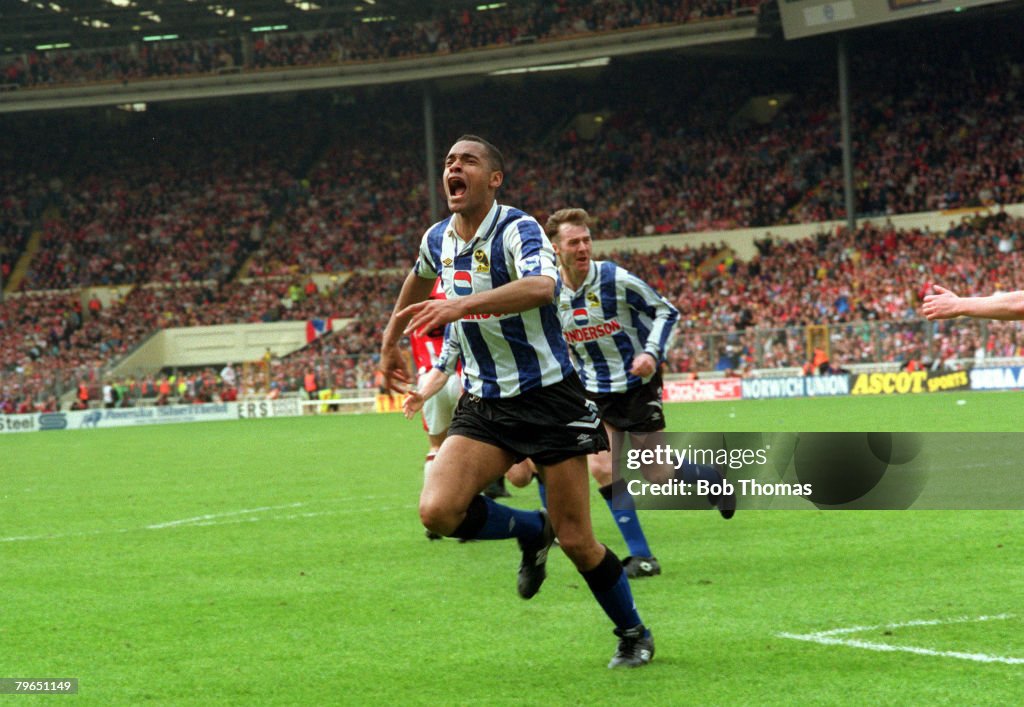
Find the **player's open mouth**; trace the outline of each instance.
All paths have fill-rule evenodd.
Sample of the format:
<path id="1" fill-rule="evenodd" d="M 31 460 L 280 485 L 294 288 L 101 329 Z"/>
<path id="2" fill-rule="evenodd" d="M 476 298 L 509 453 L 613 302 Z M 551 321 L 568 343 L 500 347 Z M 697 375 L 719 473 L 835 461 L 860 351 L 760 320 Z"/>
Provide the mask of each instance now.
<path id="1" fill-rule="evenodd" d="M 448 188 L 449 194 L 453 197 L 458 197 L 463 195 L 467 190 L 466 184 L 462 178 L 456 177 L 452 177 L 448 179 Z"/>

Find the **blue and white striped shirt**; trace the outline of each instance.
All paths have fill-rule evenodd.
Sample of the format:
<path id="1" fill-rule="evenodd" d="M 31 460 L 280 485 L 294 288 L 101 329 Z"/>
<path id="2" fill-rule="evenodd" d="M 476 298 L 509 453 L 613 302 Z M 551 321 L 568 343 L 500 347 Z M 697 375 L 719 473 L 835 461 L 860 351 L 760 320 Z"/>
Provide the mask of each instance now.
<path id="1" fill-rule="evenodd" d="M 651 354 L 660 365 L 674 338 L 674 328 L 679 316 L 678 310 L 641 279 L 610 261 L 591 261 L 589 272 L 578 290 L 572 291 L 564 281 L 559 298 L 559 316 L 563 327 L 565 339 L 572 351 L 581 380 L 589 393 L 620 393 L 638 386 L 646 381 L 629 373 L 635 356 L 643 352 Z"/>
<path id="2" fill-rule="evenodd" d="M 574 371 L 563 339 L 556 306 L 553 302 L 521 313 L 468 315 L 449 329 L 448 335 L 456 338 L 463 362 L 463 384 L 465 392 L 485 398 L 510 398 L 531 390 L 560 382 Z M 472 239 L 465 243 L 456 233 L 449 217 L 430 228 L 424 235 L 414 273 L 429 280 L 439 276 L 447 297 L 453 299 L 496 288 L 524 277 L 547 276 L 558 282 L 559 277 L 551 244 L 536 220 L 519 210 L 495 202 Z M 449 363 L 454 371 L 454 364 L 443 355 L 437 366 L 444 371 Z"/>

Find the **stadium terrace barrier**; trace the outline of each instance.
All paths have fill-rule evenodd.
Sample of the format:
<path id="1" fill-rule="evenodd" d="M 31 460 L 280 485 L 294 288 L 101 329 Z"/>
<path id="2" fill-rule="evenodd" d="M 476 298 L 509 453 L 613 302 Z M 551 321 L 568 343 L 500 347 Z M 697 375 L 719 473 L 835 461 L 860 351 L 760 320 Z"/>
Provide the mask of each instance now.
<path id="1" fill-rule="evenodd" d="M 960 390 L 966 389 L 970 387 L 969 375 L 967 371 L 963 370 L 944 373 L 929 373 L 926 383 L 927 392 L 936 392 Z"/>
<path id="2" fill-rule="evenodd" d="M 274 417 L 294 417 L 302 414 L 301 403 L 302 401 L 296 398 L 283 398 L 274 400 L 255 400 L 232 403 L 228 403 L 236 408 L 238 419 L 254 419 Z"/>
<path id="3" fill-rule="evenodd" d="M 238 402 L 159 406 L 151 405 L 125 408 L 78 410 L 61 412 L 0 415 L 0 433 L 12 433 L 121 427 L 192 422 L 204 422 L 281 417 L 297 417 L 306 414 L 333 413 L 400 412 L 400 396 L 392 396 L 387 403 L 382 402 L 380 394 L 363 390 L 337 391 L 331 396 L 316 400 L 304 400 L 297 398 L 261 399 Z"/>
<path id="4" fill-rule="evenodd" d="M 968 390 L 1024 390 L 1024 365 L 955 371 L 908 371 L 805 377 L 728 378 L 664 381 L 663 400 L 667 402 L 696 402 L 722 400 L 770 399 L 856 395 L 903 395 Z M 264 399 L 239 402 L 81 410 L 60 412 L 0 415 L 0 434 L 165 424 L 299 416 L 324 413 L 400 412 L 400 395 L 387 396 L 362 390 L 336 391 L 324 399 L 302 400 L 298 398 Z"/>
<path id="5" fill-rule="evenodd" d="M 768 378 L 750 378 L 741 380 L 742 399 L 766 399 L 812 397 L 843 396 L 850 394 L 850 375 L 828 375 L 826 376 L 811 376 Z"/>
<path id="6" fill-rule="evenodd" d="M 741 399 L 745 400 L 874 395 L 900 395 L 965 390 L 991 390 L 1024 389 L 1024 366 L 952 371 L 896 371 L 817 376 L 788 376 L 741 378 L 726 378 L 690 381 L 665 381 L 662 399 L 667 402 L 686 402 Z"/>
<path id="7" fill-rule="evenodd" d="M 731 377 L 727 378 L 704 380 L 665 381 L 663 385 L 663 400 L 667 402 L 695 402 L 719 400 L 737 400 L 741 398 L 741 379 Z"/>
<path id="8" fill-rule="evenodd" d="M 337 413 L 393 412 L 396 410 L 383 410 L 377 409 L 377 394 L 368 394 L 351 397 L 332 397 L 314 400 L 296 400 L 302 411 L 300 414 Z"/>
<path id="9" fill-rule="evenodd" d="M 1024 367 L 1015 366 L 1013 367 L 989 368 L 974 369 L 969 372 L 969 384 L 962 387 L 968 387 L 972 390 L 1012 390 L 1024 388 Z"/>
<path id="10" fill-rule="evenodd" d="M 856 375 L 850 394 L 855 396 L 862 395 L 894 395 L 915 394 L 927 392 L 926 383 L 929 372 L 921 370 L 912 372 L 904 371 L 893 373 L 875 373 Z"/>
<path id="11" fill-rule="evenodd" d="M 820 233 L 833 233 L 847 224 L 844 220 L 733 229 L 729 230 L 627 237 L 595 240 L 593 246 L 594 257 L 607 256 L 617 251 L 628 250 L 654 254 L 666 246 L 692 245 L 697 238 L 701 243 L 724 244 L 744 260 L 749 260 L 757 254 L 756 242 L 765 238 L 795 241 L 813 237 Z M 959 221 L 962 217 L 975 215 L 988 216 L 1003 211 L 1014 218 L 1024 217 L 1024 203 L 1015 203 L 996 207 L 981 206 L 962 209 L 858 218 L 858 223 L 886 227 L 890 224 L 896 229 L 905 230 L 919 229 L 942 233 L 947 229 L 951 220 Z"/>
<path id="12" fill-rule="evenodd" d="M 568 63 L 601 56 L 619 56 L 708 44 L 754 40 L 757 35 L 757 16 L 719 18 L 712 23 L 701 22 L 666 25 L 590 34 L 551 41 L 492 47 L 480 50 L 376 60 L 287 67 L 278 67 L 234 73 L 189 74 L 173 77 L 155 77 L 77 85 L 72 83 L 28 91 L 13 91 L 10 97 L 0 103 L 0 113 L 77 108 L 144 102 L 282 93 L 374 85 L 385 83 L 450 79 L 488 74 L 495 71 L 521 69 L 542 64 Z"/>
<path id="13" fill-rule="evenodd" d="M 0 433 L 11 433 L 125 427 L 193 422 L 202 422 L 279 417 L 294 417 L 302 414 L 298 399 L 285 399 L 222 403 L 83 410 L 77 411 L 12 415 L 0 415 Z"/>
<path id="14" fill-rule="evenodd" d="M 307 345 L 318 334 L 309 331 L 310 322 L 296 320 L 267 323 L 242 323 L 219 325 L 169 328 L 158 331 L 135 350 L 116 363 L 106 374 L 111 377 L 121 377 L 168 367 L 178 367 L 220 365 L 227 361 L 252 361 L 261 359 L 268 348 L 278 357 L 283 357 Z M 349 318 L 335 318 L 330 320 L 329 330 L 340 331 L 351 323 Z"/>

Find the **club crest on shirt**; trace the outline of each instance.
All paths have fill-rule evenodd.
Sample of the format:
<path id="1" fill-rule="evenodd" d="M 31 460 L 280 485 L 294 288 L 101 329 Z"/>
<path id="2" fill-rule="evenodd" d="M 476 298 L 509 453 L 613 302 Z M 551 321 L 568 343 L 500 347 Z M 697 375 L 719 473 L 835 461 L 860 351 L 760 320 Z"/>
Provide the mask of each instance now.
<path id="1" fill-rule="evenodd" d="M 474 252 L 475 272 L 480 273 L 489 273 L 490 269 L 489 261 L 486 254 L 483 250 L 477 250 Z"/>
<path id="2" fill-rule="evenodd" d="M 583 326 L 589 323 L 589 317 L 586 308 L 573 309 L 573 317 L 574 323 L 578 326 Z"/>
<path id="3" fill-rule="evenodd" d="M 452 265 L 453 261 L 451 258 L 445 258 L 442 262 L 445 267 L 449 267 Z"/>
<path id="4" fill-rule="evenodd" d="M 472 294 L 473 288 L 472 276 L 469 271 L 459 270 L 454 272 L 452 285 L 454 293 L 459 296 L 464 296 Z"/>
<path id="5" fill-rule="evenodd" d="M 592 307 L 600 307 L 601 305 L 599 297 L 593 292 L 587 292 L 586 298 L 588 305 Z"/>

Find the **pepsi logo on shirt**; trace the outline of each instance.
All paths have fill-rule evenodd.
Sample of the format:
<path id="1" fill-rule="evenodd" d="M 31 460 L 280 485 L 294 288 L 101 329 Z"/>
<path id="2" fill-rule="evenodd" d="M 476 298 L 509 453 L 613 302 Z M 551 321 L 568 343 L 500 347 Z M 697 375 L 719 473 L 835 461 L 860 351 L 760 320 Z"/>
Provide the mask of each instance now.
<path id="1" fill-rule="evenodd" d="M 459 270 L 454 272 L 452 284 L 453 290 L 456 295 L 463 296 L 469 295 L 473 293 L 473 284 L 471 272 Z"/>

